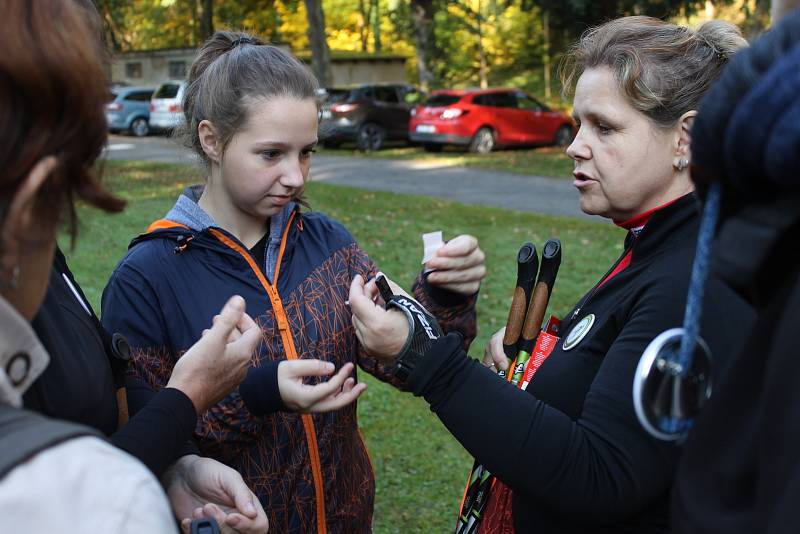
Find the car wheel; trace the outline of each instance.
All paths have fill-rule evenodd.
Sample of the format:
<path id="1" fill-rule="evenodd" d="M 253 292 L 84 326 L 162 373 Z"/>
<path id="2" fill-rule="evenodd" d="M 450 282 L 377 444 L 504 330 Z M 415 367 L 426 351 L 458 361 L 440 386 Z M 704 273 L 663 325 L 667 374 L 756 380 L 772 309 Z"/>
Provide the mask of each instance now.
<path id="1" fill-rule="evenodd" d="M 149 125 L 147 119 L 143 118 L 137 118 L 131 123 L 130 128 L 130 133 L 137 137 L 142 137 L 147 136 L 150 130 Z"/>
<path id="2" fill-rule="evenodd" d="M 557 130 L 554 140 L 554 146 L 565 147 L 569 146 L 572 142 L 574 137 L 573 130 L 570 126 L 564 125 Z"/>
<path id="3" fill-rule="evenodd" d="M 443 145 L 434 143 L 425 143 L 423 146 L 424 151 L 428 152 L 437 153 L 442 151 L 443 147 Z"/>
<path id="4" fill-rule="evenodd" d="M 489 127 L 482 127 L 476 132 L 469 145 L 469 151 L 474 153 L 485 154 L 491 152 L 495 144 L 495 134 Z"/>
<path id="5" fill-rule="evenodd" d="M 382 146 L 386 136 L 386 132 L 381 126 L 374 123 L 366 123 L 360 127 L 357 136 L 357 145 L 359 150 L 364 151 L 378 151 Z"/>

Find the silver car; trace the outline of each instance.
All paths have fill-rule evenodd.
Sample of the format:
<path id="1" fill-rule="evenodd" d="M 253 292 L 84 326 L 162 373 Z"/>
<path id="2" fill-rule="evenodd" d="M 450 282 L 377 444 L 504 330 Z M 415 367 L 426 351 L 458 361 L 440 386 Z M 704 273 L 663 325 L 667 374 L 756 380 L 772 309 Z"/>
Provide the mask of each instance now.
<path id="1" fill-rule="evenodd" d="M 169 131 L 182 124 L 183 118 L 182 102 L 188 84 L 184 81 L 170 81 L 161 84 L 155 91 L 150 102 L 150 115 L 149 124 L 151 129 L 155 131 Z"/>
<path id="2" fill-rule="evenodd" d="M 153 87 L 116 87 L 111 89 L 111 100 L 106 104 L 105 111 L 109 130 L 114 133 L 124 131 L 141 138 L 149 134 L 149 126 L 148 126 L 150 103 L 154 91 Z"/>

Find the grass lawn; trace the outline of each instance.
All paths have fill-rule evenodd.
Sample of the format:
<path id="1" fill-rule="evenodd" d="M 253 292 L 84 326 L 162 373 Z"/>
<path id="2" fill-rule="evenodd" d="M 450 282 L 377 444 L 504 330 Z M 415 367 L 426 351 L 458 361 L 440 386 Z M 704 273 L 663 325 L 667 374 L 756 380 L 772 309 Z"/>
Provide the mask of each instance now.
<path id="1" fill-rule="evenodd" d="M 554 147 L 527 148 L 499 150 L 486 154 L 474 154 L 450 147 L 439 153 L 427 153 L 420 147 L 394 144 L 375 152 L 366 153 L 356 150 L 354 144 L 345 144 L 336 149 L 320 149 L 318 153 L 326 155 L 341 155 L 355 157 L 416 160 L 417 159 L 434 159 L 461 166 L 524 174 L 572 179 L 573 163 L 562 148 Z"/>
<path id="2" fill-rule="evenodd" d="M 479 298 L 479 334 L 470 352 L 479 357 L 490 335 L 504 325 L 516 274 L 515 258 L 518 247 L 528 240 L 540 246 L 551 236 L 559 237 L 563 245 L 563 260 L 550 311 L 561 316 L 594 284 L 621 252 L 623 232 L 611 225 L 490 208 L 467 206 L 436 199 L 367 191 L 311 182 L 307 195 L 313 208 L 342 221 L 387 274 L 405 286 L 410 285 L 420 267 L 422 252 L 420 233 L 441 229 L 447 239 L 466 232 L 477 236 L 487 256 L 488 273 Z M 377 484 L 375 527 L 377 533 L 426 533 L 451 531 L 471 459 L 420 399 L 405 395 L 361 372 L 359 377 L 370 385 L 359 405 L 360 420 L 376 472 Z M 82 230 L 74 249 L 70 250 L 67 241 L 62 242 L 71 267 L 92 303 L 99 310 L 100 294 L 117 261 L 122 257 L 131 238 L 166 213 L 185 186 L 199 181 L 193 169 L 174 165 L 133 162 L 107 162 L 106 179 L 112 190 L 130 202 L 122 215 L 109 216 L 84 208 L 79 209 Z"/>

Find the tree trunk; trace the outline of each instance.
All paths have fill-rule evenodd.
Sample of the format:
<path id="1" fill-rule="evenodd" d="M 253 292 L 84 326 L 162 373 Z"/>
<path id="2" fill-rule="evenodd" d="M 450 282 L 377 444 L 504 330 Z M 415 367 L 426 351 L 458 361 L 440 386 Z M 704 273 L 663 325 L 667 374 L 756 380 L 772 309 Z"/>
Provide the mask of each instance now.
<path id="1" fill-rule="evenodd" d="M 371 0 L 372 4 L 370 9 L 373 20 L 374 51 L 375 52 L 380 54 L 382 47 L 381 41 L 380 20 L 380 13 L 379 0 Z"/>
<path id="2" fill-rule="evenodd" d="M 201 42 L 204 42 L 214 34 L 213 15 L 213 0 L 202 0 L 200 18 L 200 34 Z"/>
<path id="3" fill-rule="evenodd" d="M 371 0 L 368 9 L 365 8 L 365 0 L 359 0 L 359 14 L 360 18 L 359 23 L 359 30 L 362 52 L 368 52 L 368 40 L 371 17 L 371 11 L 372 7 Z"/>
<path id="4" fill-rule="evenodd" d="M 544 91 L 545 99 L 549 100 L 551 96 L 551 66 L 550 43 L 550 23 L 549 10 L 545 9 L 542 14 L 543 24 L 543 35 L 544 39 L 543 54 L 544 82 Z"/>
<path id="5" fill-rule="evenodd" d="M 126 40 L 120 24 L 117 22 L 113 8 L 110 6 L 108 1 L 101 1 L 99 4 L 105 26 L 104 37 L 107 45 L 112 51 L 117 52 L 130 49 L 130 44 Z"/>
<path id="6" fill-rule="evenodd" d="M 308 24 L 308 28 L 307 33 L 312 55 L 312 69 L 317 77 L 320 84 L 324 87 L 329 87 L 332 82 L 332 77 L 330 59 L 330 52 L 325 33 L 325 24 L 323 8 L 320 0 L 304 0 L 306 8 Z"/>
<path id="7" fill-rule="evenodd" d="M 433 82 L 433 75 L 430 69 L 429 61 L 434 41 L 434 27 L 433 23 L 434 13 L 434 9 L 433 0 L 411 0 L 410 5 L 415 48 L 417 60 L 419 83 L 422 90 L 426 92 L 430 90 L 431 83 Z"/>
<path id="8" fill-rule="evenodd" d="M 485 52 L 483 45 L 482 22 L 482 16 L 481 1 L 478 0 L 478 6 L 476 19 L 477 21 L 478 46 L 479 56 L 479 62 L 480 66 L 479 70 L 480 86 L 483 90 L 488 87 L 487 72 L 487 66 Z"/>
<path id="9" fill-rule="evenodd" d="M 191 15 L 192 39 L 192 44 L 195 48 L 202 44 L 199 20 L 198 13 L 198 5 L 197 0 L 189 0 L 189 8 Z"/>

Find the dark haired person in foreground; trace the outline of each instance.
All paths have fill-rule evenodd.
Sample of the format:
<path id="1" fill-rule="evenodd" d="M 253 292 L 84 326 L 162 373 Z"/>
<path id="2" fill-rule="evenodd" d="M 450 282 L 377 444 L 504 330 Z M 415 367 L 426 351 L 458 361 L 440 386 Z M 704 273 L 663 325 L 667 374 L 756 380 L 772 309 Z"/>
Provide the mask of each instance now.
<path id="1" fill-rule="evenodd" d="M 119 211 L 124 203 L 106 192 L 98 180 L 94 166 L 108 132 L 103 109 L 107 91 L 93 8 L 88 2 L 44 0 L 36 2 L 6 1 L 0 28 L 0 131 L 5 142 L 0 150 L 0 217 L 0 287 L 2 318 L 0 389 L 6 423 L 33 425 L 41 436 L 58 427 L 68 433 L 36 445 L 4 468 L 0 496 L 3 528 L 15 532 L 45 532 L 69 530 L 80 532 L 175 532 L 175 523 L 157 477 L 161 477 L 173 505 L 173 512 L 188 525 L 190 517 L 212 511 L 224 526 L 250 533 L 266 532 L 267 524 L 263 509 L 237 473 L 221 463 L 185 452 L 197 413 L 240 384 L 260 336 L 240 297 L 231 298 L 205 336 L 186 352 L 170 378 L 170 386 L 156 396 L 151 393 L 129 404 L 140 410 L 127 421 L 119 416 L 111 365 L 105 351 L 101 329 L 55 246 L 59 223 L 66 220 L 71 236 L 75 235 L 75 198 L 109 212 Z M 19 438 L 4 445 L 3 453 L 30 442 Z M 26 407 L 55 418 L 50 420 L 18 408 L 24 397 Z M 96 437 L 111 436 L 113 447 Z M 36 336 L 25 320 L 35 323 Z M 49 356 L 40 339 L 53 351 Z"/>

